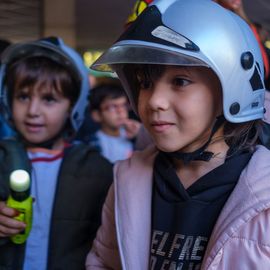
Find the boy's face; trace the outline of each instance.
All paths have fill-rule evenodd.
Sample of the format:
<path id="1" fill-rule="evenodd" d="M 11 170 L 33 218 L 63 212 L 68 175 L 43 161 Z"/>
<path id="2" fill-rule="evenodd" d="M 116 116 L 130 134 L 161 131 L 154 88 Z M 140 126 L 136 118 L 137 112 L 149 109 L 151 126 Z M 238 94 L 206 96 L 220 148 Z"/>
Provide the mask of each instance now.
<path id="1" fill-rule="evenodd" d="M 16 90 L 13 96 L 12 103 L 12 115 L 15 126 L 19 133 L 23 136 L 25 140 L 32 144 L 38 144 L 43 143 L 53 138 L 61 132 L 69 116 L 70 104 L 70 100 L 54 90 L 49 89 L 45 87 L 41 87 L 39 88 L 34 88 L 31 92 L 28 88 Z"/>
<path id="2" fill-rule="evenodd" d="M 138 101 L 138 109 L 139 115 L 143 123 L 152 136 L 158 148 L 166 152 L 180 151 L 187 152 L 191 152 L 202 146 L 208 139 L 216 117 L 222 113 L 222 104 L 221 87 L 218 79 L 214 73 L 209 69 L 201 67 L 167 67 L 164 72 L 152 85 L 146 82 L 139 81 L 141 86 Z"/>
<path id="3" fill-rule="evenodd" d="M 120 97 L 118 98 L 113 98 L 115 99 L 109 98 L 105 99 L 101 104 L 100 108 L 98 111 L 94 111 L 94 115 L 92 114 L 95 120 L 100 123 L 103 130 L 108 132 L 112 131 L 118 131 L 120 127 L 124 125 L 128 117 L 128 107 L 127 98 L 125 97 Z"/>

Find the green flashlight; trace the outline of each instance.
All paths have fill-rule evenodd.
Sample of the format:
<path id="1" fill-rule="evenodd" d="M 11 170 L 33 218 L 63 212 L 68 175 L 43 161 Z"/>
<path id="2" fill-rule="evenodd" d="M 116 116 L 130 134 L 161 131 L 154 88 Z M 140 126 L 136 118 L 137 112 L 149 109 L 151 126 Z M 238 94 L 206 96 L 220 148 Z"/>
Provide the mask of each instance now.
<path id="1" fill-rule="evenodd" d="M 24 222 L 26 224 L 26 228 L 21 232 L 11 237 L 11 241 L 16 244 L 21 244 L 25 242 L 30 232 L 32 225 L 32 205 L 33 201 L 30 195 L 30 177 L 27 171 L 23 170 L 16 170 L 11 173 L 10 178 L 10 195 L 7 201 L 7 206 L 16 209 L 19 213 L 19 215 L 15 217 L 16 220 Z"/>

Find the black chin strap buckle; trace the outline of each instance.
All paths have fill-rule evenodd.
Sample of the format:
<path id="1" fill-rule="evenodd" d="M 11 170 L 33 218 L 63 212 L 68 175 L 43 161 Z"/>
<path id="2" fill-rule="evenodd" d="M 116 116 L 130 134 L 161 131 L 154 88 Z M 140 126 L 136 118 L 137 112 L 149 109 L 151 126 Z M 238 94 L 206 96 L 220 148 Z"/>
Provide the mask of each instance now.
<path id="1" fill-rule="evenodd" d="M 198 152 L 196 151 L 192 153 L 175 152 L 171 153 L 165 153 L 167 156 L 181 160 L 183 160 L 183 163 L 186 165 L 192 161 L 196 160 L 199 161 L 208 161 L 213 157 L 214 153 L 209 151 L 202 151 Z"/>
<path id="2" fill-rule="evenodd" d="M 206 151 L 202 152 L 199 156 L 194 159 L 195 160 L 210 161 L 211 158 L 213 157 L 214 153 L 209 151 Z"/>

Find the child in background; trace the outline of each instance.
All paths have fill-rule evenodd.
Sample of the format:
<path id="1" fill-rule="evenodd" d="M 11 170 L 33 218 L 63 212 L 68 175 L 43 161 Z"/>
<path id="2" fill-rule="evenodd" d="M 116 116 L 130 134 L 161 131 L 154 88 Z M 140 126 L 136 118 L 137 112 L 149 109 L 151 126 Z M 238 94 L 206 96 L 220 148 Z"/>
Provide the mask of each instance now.
<path id="1" fill-rule="evenodd" d="M 0 142 L 0 246 L 0 268 L 16 270 L 53 269 L 83 269 L 87 251 L 91 245 L 97 229 L 100 224 L 102 204 L 112 180 L 112 166 L 98 153 L 83 144 L 72 146 L 69 142 L 82 123 L 89 87 L 87 71 L 80 56 L 59 38 L 48 38 L 31 42 L 16 44 L 7 48 L 2 55 L 0 76 L 2 104 L 6 109 L 6 118 L 14 127 L 19 135 L 13 140 L 4 140 Z M 26 243 L 18 245 L 11 242 L 10 237 L 17 234 L 25 228 L 25 223 L 13 219 L 19 213 L 6 205 L 6 200 L 9 194 L 8 178 L 13 169 L 25 160 L 25 169 L 31 173 L 31 195 L 34 199 L 32 228 Z"/>
<path id="2" fill-rule="evenodd" d="M 93 140 L 90 144 L 99 148 L 103 156 L 113 163 L 117 161 L 129 158 L 133 151 L 133 142 L 131 141 L 136 135 L 139 129 L 140 124 L 135 120 L 129 119 L 129 104 L 125 93 L 122 87 L 116 84 L 102 84 L 90 90 L 89 104 L 91 116 L 94 121 L 100 124 L 100 130 L 97 131 L 95 135 L 96 140 Z"/>
<path id="3" fill-rule="evenodd" d="M 14 135 L 14 131 L 12 129 L 8 124 L 0 113 L 0 139 L 6 138 L 10 137 Z M 7 47 L 11 45 L 11 42 L 8 40 L 4 39 L 0 39 L 0 57 L 1 55 L 1 54 Z M 0 109 L 1 111 L 1 107 Z"/>
<path id="4" fill-rule="evenodd" d="M 87 269 L 159 270 L 163 269 L 202 270 L 254 269 L 267 270 L 270 265 L 270 181 L 270 151 L 258 143 L 260 128 L 264 112 L 264 75 L 263 62 L 259 46 L 249 26 L 238 16 L 210 0 L 177 0 L 165 1 L 161 0 L 154 2 L 130 25 L 113 46 L 98 59 L 93 68 L 104 70 L 113 70 L 117 73 L 134 108 L 138 113 L 145 127 L 152 137 L 155 147 L 139 152 L 135 152 L 129 160 L 118 162 L 114 168 L 115 179 L 103 207 L 103 220 L 86 263 Z"/>

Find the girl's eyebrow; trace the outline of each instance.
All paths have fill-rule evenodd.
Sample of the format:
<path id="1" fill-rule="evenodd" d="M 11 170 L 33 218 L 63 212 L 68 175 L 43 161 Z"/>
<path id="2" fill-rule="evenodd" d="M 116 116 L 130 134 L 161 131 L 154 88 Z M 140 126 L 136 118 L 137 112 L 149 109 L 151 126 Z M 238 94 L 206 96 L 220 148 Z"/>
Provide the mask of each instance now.
<path id="1" fill-rule="evenodd" d="M 29 89 L 23 88 L 18 88 L 17 89 L 16 88 L 14 92 L 15 94 L 22 93 L 28 93 L 31 91 Z"/>
<path id="2" fill-rule="evenodd" d="M 174 67 L 175 72 L 179 72 L 183 73 L 179 75 L 184 76 L 188 76 L 190 77 L 194 75 L 194 73 L 195 69 L 192 73 L 191 71 L 192 70 L 186 67 L 177 66 L 179 67 Z"/>

